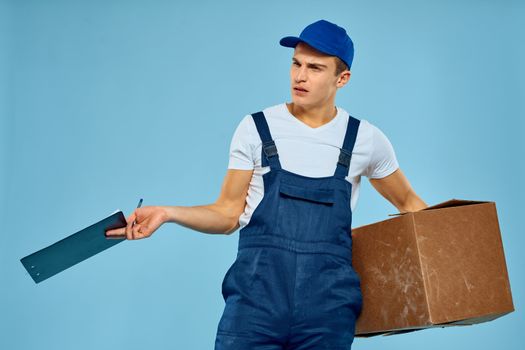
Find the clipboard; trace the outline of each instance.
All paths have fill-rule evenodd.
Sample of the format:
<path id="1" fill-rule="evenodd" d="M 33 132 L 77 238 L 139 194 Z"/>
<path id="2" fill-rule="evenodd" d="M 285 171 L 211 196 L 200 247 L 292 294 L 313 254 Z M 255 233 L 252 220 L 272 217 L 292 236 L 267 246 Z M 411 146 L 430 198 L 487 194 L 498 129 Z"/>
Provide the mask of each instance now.
<path id="1" fill-rule="evenodd" d="M 105 235 L 105 231 L 117 228 L 125 227 L 127 223 L 122 211 L 117 211 L 109 216 L 51 245 L 20 259 L 21 262 L 35 283 L 39 283 L 93 256 L 127 239 L 125 238 L 107 239 Z"/>

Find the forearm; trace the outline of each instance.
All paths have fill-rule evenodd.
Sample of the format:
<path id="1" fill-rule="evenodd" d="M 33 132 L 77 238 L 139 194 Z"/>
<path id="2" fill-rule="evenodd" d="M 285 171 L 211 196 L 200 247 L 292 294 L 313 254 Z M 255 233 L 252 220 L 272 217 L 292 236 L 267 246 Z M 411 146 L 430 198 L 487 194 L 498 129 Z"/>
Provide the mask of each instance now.
<path id="1" fill-rule="evenodd" d="M 370 182 L 379 193 L 391 203 L 401 212 L 411 212 L 420 210 L 427 207 L 426 203 L 418 196 L 412 188 L 408 180 L 400 169 L 398 169 L 388 176 L 380 179 L 371 179 Z"/>
<path id="2" fill-rule="evenodd" d="M 410 191 L 409 191 L 404 199 L 404 201 L 400 203 L 397 207 L 400 212 L 412 212 L 417 211 L 423 209 L 427 207 L 427 204 L 412 190 Z"/>
<path id="3" fill-rule="evenodd" d="M 166 222 L 172 222 L 199 232 L 213 234 L 229 234 L 235 231 L 238 227 L 238 216 L 232 211 L 214 204 L 208 204 L 210 205 L 192 206 L 165 206 L 166 212 Z"/>

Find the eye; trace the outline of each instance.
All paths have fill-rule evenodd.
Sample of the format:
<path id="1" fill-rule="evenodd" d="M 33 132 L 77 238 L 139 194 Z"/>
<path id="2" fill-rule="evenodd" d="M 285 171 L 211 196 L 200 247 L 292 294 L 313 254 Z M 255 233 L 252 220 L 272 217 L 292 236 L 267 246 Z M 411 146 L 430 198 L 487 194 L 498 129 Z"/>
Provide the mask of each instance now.
<path id="1" fill-rule="evenodd" d="M 293 65 L 297 66 L 301 66 L 300 65 L 299 63 L 294 61 L 293 64 Z"/>

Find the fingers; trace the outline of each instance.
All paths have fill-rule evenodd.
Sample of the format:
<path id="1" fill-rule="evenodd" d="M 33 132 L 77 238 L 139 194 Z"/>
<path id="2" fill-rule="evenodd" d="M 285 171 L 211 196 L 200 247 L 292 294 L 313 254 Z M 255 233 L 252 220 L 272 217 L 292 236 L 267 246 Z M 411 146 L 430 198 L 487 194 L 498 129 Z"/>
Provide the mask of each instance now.
<path id="1" fill-rule="evenodd" d="M 127 219 L 127 225 L 125 230 L 126 238 L 129 240 L 133 239 L 133 234 L 132 230 L 133 228 L 134 222 L 136 219 L 136 211 L 134 211 Z"/>
<path id="2" fill-rule="evenodd" d="M 137 211 L 141 209 L 136 209 L 136 210 L 132 218 L 132 216 L 131 215 L 129 219 L 134 218 L 134 222 L 130 220 L 130 222 L 126 228 L 126 234 L 128 238 L 129 239 L 133 240 L 140 239 L 147 237 L 148 235 L 146 234 L 147 228 L 145 224 L 148 221 L 147 218 L 141 218 L 142 221 L 139 224 L 139 220 Z M 129 230 L 128 232 L 128 228 L 129 226 Z M 129 231 L 129 235 L 128 237 L 128 233 Z"/>
<path id="3" fill-rule="evenodd" d="M 111 239 L 120 239 L 125 238 L 125 227 L 121 227 L 123 228 L 114 229 L 106 231 L 106 238 Z"/>
<path id="4" fill-rule="evenodd" d="M 133 238 L 134 239 L 140 239 L 145 238 L 148 236 L 147 233 L 147 227 L 143 225 L 139 224 L 135 224 L 135 225 L 132 230 Z"/>
<path id="5" fill-rule="evenodd" d="M 130 214 L 126 220 L 127 223 L 129 223 L 135 220 L 136 220 L 137 214 L 136 209 L 134 212 Z"/>
<path id="6" fill-rule="evenodd" d="M 126 219 L 127 225 L 124 227 L 119 228 L 105 231 L 106 238 L 111 239 L 120 239 L 124 238 L 128 239 L 132 239 L 131 228 L 133 222 L 136 218 L 136 213 L 134 212 Z"/>
<path id="7" fill-rule="evenodd" d="M 145 238 L 150 236 L 161 223 L 157 223 L 158 220 L 152 220 L 151 215 L 145 217 L 143 211 L 142 216 L 139 217 L 139 213 L 142 208 L 137 208 L 126 220 L 128 224 L 124 227 L 110 230 L 106 231 L 106 238 L 111 239 L 120 239 L 135 240 Z"/>

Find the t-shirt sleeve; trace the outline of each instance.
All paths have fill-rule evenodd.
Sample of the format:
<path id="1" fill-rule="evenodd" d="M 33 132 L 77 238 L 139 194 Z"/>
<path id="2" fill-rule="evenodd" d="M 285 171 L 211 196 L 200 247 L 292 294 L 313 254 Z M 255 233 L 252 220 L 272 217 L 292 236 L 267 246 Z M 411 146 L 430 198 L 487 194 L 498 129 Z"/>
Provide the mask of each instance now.
<path id="1" fill-rule="evenodd" d="M 372 151 L 369 164 L 364 175 L 371 179 L 377 179 L 385 177 L 389 175 L 399 168 L 399 165 L 392 145 L 387 137 L 380 129 L 373 125 L 372 126 L 373 137 L 372 140 Z"/>
<path id="2" fill-rule="evenodd" d="M 253 147 L 254 149 L 252 125 L 253 124 L 251 115 L 247 115 L 240 122 L 235 131 L 231 140 L 229 154 L 229 160 L 228 169 L 234 169 L 249 170 L 254 169 Z"/>

